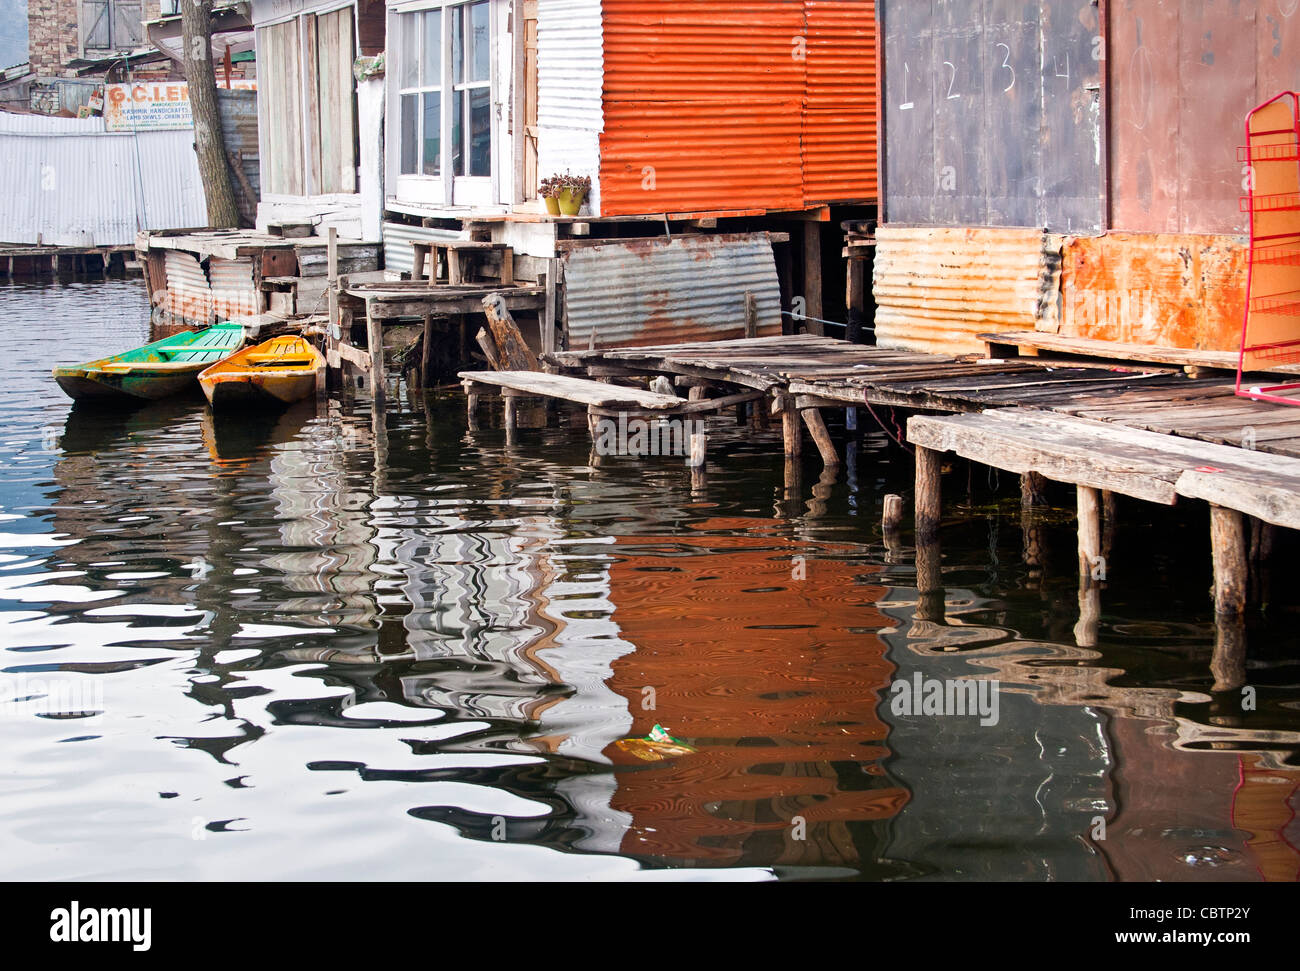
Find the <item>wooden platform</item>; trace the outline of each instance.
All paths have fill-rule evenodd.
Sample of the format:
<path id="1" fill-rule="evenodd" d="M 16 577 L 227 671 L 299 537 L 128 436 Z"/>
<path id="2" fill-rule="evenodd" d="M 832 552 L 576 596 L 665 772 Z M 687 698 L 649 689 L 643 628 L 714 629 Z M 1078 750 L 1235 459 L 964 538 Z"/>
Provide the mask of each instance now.
<path id="1" fill-rule="evenodd" d="M 1154 366 L 1118 366 L 1081 362 L 1056 362 L 1031 358 L 981 360 L 961 359 L 856 345 L 828 338 L 802 335 L 704 343 L 559 352 L 547 358 L 572 372 L 612 378 L 667 374 L 724 387 L 734 385 L 798 398 L 801 407 L 882 406 L 952 413 L 979 412 L 994 408 L 1025 407 L 1091 419 L 1223 445 L 1234 445 L 1300 458 L 1300 409 L 1235 397 L 1232 382 L 1224 377 L 1192 379 L 1182 372 Z"/>
<path id="2" fill-rule="evenodd" d="M 1171 506 L 1180 498 L 1208 500 L 1278 526 L 1300 529 L 1300 459 L 1188 439 L 1084 419 L 1019 408 L 952 416 L 915 416 L 907 422 L 907 436 L 909 443 L 940 452 L 951 452 L 982 464 L 1017 473 L 1038 473 L 1049 479 Z"/>
<path id="3" fill-rule="evenodd" d="M 1117 361 L 1170 364 L 1186 367 L 1209 368 L 1236 372 L 1239 362 L 1239 352 L 1175 348 L 1074 337 L 1031 331 L 978 334 L 985 343 L 991 358 L 1016 357 L 1022 347 L 1058 355 L 1077 356 Z M 1281 364 L 1270 370 L 1281 373 L 1300 374 L 1300 365 Z"/>
<path id="4" fill-rule="evenodd" d="M 344 286 L 343 292 L 364 302 L 369 316 L 380 319 L 392 319 L 402 317 L 422 318 L 430 314 L 452 315 L 483 312 L 482 299 L 490 293 L 501 293 L 510 311 L 543 309 L 547 291 L 541 286 L 517 285 L 504 287 L 499 284 L 465 284 L 454 286 L 433 284 L 428 281 L 378 282 Z"/>

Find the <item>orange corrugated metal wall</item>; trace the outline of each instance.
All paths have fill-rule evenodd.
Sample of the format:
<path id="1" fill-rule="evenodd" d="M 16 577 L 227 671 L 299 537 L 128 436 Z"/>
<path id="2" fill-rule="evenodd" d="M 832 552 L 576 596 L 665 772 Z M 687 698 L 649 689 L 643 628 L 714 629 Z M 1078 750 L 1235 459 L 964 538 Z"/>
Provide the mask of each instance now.
<path id="1" fill-rule="evenodd" d="M 877 198 L 877 112 L 876 31 L 873 2 L 806 0 L 807 37 L 806 95 L 803 119 L 803 164 L 804 198 L 806 205 Z"/>
<path id="2" fill-rule="evenodd" d="M 607 216 L 698 211 L 796 209 L 825 202 L 876 198 L 875 93 L 876 89 L 874 8 L 870 0 L 754 0 L 724 4 L 713 0 L 604 0 L 604 131 L 601 137 L 601 212 Z"/>

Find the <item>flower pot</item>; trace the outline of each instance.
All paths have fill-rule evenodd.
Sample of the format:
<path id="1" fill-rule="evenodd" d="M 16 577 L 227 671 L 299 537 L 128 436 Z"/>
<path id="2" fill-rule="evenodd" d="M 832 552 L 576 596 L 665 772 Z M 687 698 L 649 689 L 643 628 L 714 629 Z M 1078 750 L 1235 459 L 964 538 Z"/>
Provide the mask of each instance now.
<path id="1" fill-rule="evenodd" d="M 561 191 L 558 201 L 560 212 L 567 216 L 577 216 L 585 200 L 586 194 L 584 190 L 565 189 Z"/>
<path id="2" fill-rule="evenodd" d="M 561 215 L 560 200 L 556 197 L 545 197 L 544 200 L 547 212 L 551 215 Z"/>

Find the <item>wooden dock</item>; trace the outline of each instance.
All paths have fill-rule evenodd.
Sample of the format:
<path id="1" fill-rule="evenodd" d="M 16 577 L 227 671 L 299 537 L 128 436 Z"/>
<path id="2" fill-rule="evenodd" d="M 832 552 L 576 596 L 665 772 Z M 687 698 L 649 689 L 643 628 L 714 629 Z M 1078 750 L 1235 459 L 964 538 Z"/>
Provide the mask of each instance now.
<path id="1" fill-rule="evenodd" d="M 1080 594 L 1079 645 L 1095 646 L 1106 573 L 1102 523 L 1114 515 L 1117 494 L 1155 503 L 1206 502 L 1210 508 L 1218 639 L 1213 665 L 1218 691 L 1245 684 L 1244 614 L 1250 585 L 1251 531 L 1300 528 L 1300 409 L 1237 397 L 1228 375 L 1195 366 L 1190 372 L 1158 363 L 1125 364 L 1016 358 L 961 359 L 868 347 L 816 336 L 801 335 L 705 343 L 563 351 L 543 355 L 544 362 L 562 375 L 462 374 L 473 394 L 495 387 L 510 396 L 546 396 L 586 405 L 593 418 L 623 408 L 667 415 L 753 403 L 749 419 L 762 428 L 769 412 L 781 414 L 788 489 L 796 489 L 805 427 L 829 469 L 841 461 L 820 411 L 827 408 L 848 408 L 851 428 L 861 407 L 903 446 L 916 449 L 915 523 L 919 617 L 942 621 L 943 597 L 940 575 L 941 471 L 944 452 L 1020 475 L 1027 505 L 1046 478 L 1074 486 L 1077 492 Z M 891 430 L 875 409 L 896 408 L 914 412 L 903 437 Z M 689 397 L 662 394 L 684 388 Z"/>

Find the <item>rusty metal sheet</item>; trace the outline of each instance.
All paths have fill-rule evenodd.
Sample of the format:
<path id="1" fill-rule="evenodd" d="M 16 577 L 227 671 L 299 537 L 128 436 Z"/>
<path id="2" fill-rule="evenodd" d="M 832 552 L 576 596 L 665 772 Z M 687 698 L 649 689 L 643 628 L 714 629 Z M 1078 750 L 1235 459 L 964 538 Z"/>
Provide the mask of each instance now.
<path id="1" fill-rule="evenodd" d="M 810 205 L 838 201 L 876 200 L 878 175 L 876 27 L 871 0 L 807 0 L 805 7 L 806 55 L 806 92 L 803 119 L 803 163 L 804 203 Z"/>
<path id="2" fill-rule="evenodd" d="M 214 257 L 208 261 L 208 274 L 213 309 L 218 319 L 232 320 L 258 313 L 257 291 L 254 285 L 252 259 L 231 260 Z"/>
<path id="3" fill-rule="evenodd" d="M 759 336 L 780 335 L 782 321 L 779 285 L 771 242 L 766 233 L 751 234 L 695 235 L 666 238 L 615 240 L 574 248 L 565 255 L 565 303 L 570 348 L 586 348 L 594 330 L 598 347 L 641 346 L 744 337 L 746 293 L 753 293 L 757 303 Z"/>
<path id="4" fill-rule="evenodd" d="M 199 326 L 206 326 L 213 322 L 213 305 L 211 289 L 202 267 L 192 254 L 175 250 L 166 250 L 165 254 L 166 292 L 162 305 L 167 312 L 189 323 Z"/>
<path id="5" fill-rule="evenodd" d="M 1093 59 L 1100 24 L 1093 0 L 953 0 L 947 3 L 882 0 L 885 44 L 885 198 L 888 220 L 895 223 L 1042 227 L 1065 232 L 1096 231 L 1102 227 L 1101 161 L 1104 153 L 1099 84 L 1100 61 Z"/>
<path id="6" fill-rule="evenodd" d="M 978 333 L 1008 330 L 1057 329 L 1062 238 L 1033 229 L 978 228 L 910 228 L 883 226 L 877 230 L 874 269 L 877 340 L 881 346 L 944 354 L 983 353 L 984 347 Z"/>
<path id="7" fill-rule="evenodd" d="M 1234 351 L 1239 347 L 1244 313 L 1248 251 L 1243 239 L 1227 236 L 1112 233 L 1105 237 L 1068 239 L 1063 250 L 1061 334 L 1068 336 L 1195 350 Z"/>

